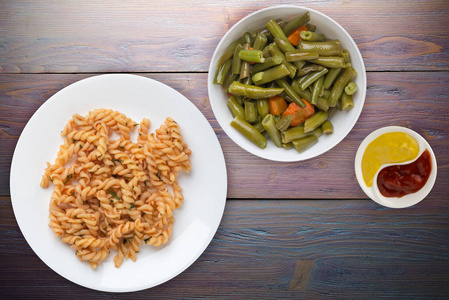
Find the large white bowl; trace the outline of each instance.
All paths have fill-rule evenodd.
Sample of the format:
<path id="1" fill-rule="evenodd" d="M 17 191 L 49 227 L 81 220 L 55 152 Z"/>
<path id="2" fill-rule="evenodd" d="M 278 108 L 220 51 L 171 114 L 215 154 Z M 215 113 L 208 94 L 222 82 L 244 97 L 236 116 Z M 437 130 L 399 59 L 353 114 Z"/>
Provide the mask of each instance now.
<path id="1" fill-rule="evenodd" d="M 334 20 L 322 13 L 305 7 L 290 5 L 280 5 L 259 10 L 247 16 L 235 24 L 224 36 L 219 43 L 213 55 L 209 69 L 208 80 L 208 91 L 210 103 L 215 116 L 220 125 L 226 133 L 234 142 L 247 151 L 259 157 L 275 161 L 300 161 L 312 158 L 322 154 L 334 147 L 350 132 L 358 119 L 364 104 L 366 92 L 366 73 L 362 57 L 357 46 L 349 34 Z M 330 119 L 334 126 L 334 133 L 330 135 L 324 135 L 319 138 L 319 142 L 304 152 L 298 153 L 293 149 L 286 150 L 282 148 L 278 148 L 270 141 L 265 149 L 261 149 L 241 135 L 237 130 L 229 125 L 233 118 L 227 106 L 227 95 L 220 85 L 212 83 L 217 70 L 216 66 L 218 60 L 231 43 L 243 35 L 247 31 L 251 32 L 263 27 L 271 19 L 281 19 L 288 21 L 306 11 L 310 11 L 310 23 L 317 26 L 317 32 L 323 33 L 329 38 L 340 40 L 342 47 L 350 51 L 352 64 L 358 74 L 354 81 L 358 86 L 358 90 L 354 95 L 354 108 L 349 111 L 336 111 Z"/>

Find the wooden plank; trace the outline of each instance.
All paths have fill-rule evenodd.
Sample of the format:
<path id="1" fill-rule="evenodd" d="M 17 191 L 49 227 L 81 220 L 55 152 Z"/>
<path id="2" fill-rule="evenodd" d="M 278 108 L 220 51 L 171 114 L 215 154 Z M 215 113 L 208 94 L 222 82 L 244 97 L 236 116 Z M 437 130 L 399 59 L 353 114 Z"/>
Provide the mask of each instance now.
<path id="1" fill-rule="evenodd" d="M 449 81 L 449 72 L 417 72 L 397 73 L 369 72 L 368 77 L 368 86 L 366 102 L 359 120 L 347 137 L 338 145 L 330 151 L 316 158 L 302 162 L 286 163 L 273 162 L 261 159 L 244 151 L 228 138 L 215 119 L 207 98 L 206 74 L 183 74 L 181 78 L 178 74 L 141 74 L 165 83 L 177 90 L 193 102 L 209 121 L 218 136 L 226 159 L 228 174 L 228 198 L 316 198 L 358 199 L 366 197 L 356 181 L 353 164 L 355 155 L 361 141 L 372 131 L 383 126 L 398 125 L 413 129 L 427 139 L 436 154 L 438 165 L 438 176 L 434 188 L 428 197 L 433 198 L 447 198 L 449 170 L 449 128 L 448 124 L 449 108 L 447 100 Z M 2 147 L 0 147 L 0 195 L 9 195 L 9 172 L 13 151 L 18 138 L 26 123 L 32 115 L 43 102 L 65 86 L 92 74 L 54 74 L 26 75 L 0 75 L 0 135 Z"/>
<path id="2" fill-rule="evenodd" d="M 3 296 L 26 298 L 32 294 L 46 299 L 66 297 L 114 298 L 155 299 L 178 297 L 198 298 L 237 299 L 260 298 L 266 299 L 293 298 L 339 298 L 362 299 L 406 297 L 411 298 L 445 298 L 449 290 L 449 202 L 445 199 L 431 199 L 410 208 L 398 210 L 382 208 L 372 201 L 358 200 L 335 201 L 331 200 L 280 200 L 228 201 L 222 221 L 217 233 L 208 248 L 192 266 L 172 280 L 152 289 L 133 293 L 116 294 L 96 292 L 78 286 L 59 276 L 45 265 L 33 252 L 25 242 L 14 219 L 9 197 L 0 197 L 0 235 L 9 242 L 0 244 L 0 263 L 2 267 L 0 274 L 0 288 Z"/>
<path id="3" fill-rule="evenodd" d="M 235 0 L 205 1 L 186 0 L 150 2 L 142 0 L 127 2 L 117 0 L 105 2 L 101 1 L 46 1 L 17 0 L 0 2 L 0 73 L 50 73 L 129 72 L 203 72 L 208 70 L 209 62 L 215 48 L 223 35 L 240 19 L 257 10 L 273 5 L 272 1 L 243 2 Z M 306 3 L 309 7 L 325 13 L 341 24 L 352 36 L 360 48 L 368 70 L 449 70 L 449 22 L 447 16 L 449 12 L 449 2 L 443 0 L 399 1 L 361 1 L 351 1 L 351 6 L 343 1 Z M 294 0 L 282 3 L 298 4 Z"/>

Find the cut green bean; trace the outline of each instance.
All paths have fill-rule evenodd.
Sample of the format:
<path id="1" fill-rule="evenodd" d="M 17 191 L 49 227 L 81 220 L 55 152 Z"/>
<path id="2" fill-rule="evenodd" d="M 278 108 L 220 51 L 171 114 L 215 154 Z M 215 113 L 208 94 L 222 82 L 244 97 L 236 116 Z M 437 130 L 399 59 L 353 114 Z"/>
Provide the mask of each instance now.
<path id="1" fill-rule="evenodd" d="M 262 85 L 284 77 L 290 74 L 288 69 L 287 68 L 283 63 L 279 65 L 255 74 L 252 77 L 253 82 L 257 85 Z"/>
<path id="2" fill-rule="evenodd" d="M 282 62 L 282 58 L 278 56 L 271 56 L 267 58 L 266 58 L 264 62 L 265 63 L 258 64 L 254 64 L 250 71 L 251 74 L 255 74 L 262 71 L 266 70 L 277 65 L 280 65 Z"/>
<path id="3" fill-rule="evenodd" d="M 333 124 L 329 121 L 331 120 L 327 120 L 322 124 L 321 128 L 323 133 L 326 134 L 332 134 L 333 132 Z"/>
<path id="4" fill-rule="evenodd" d="M 342 93 L 341 100 L 340 98 L 341 109 L 345 111 L 351 110 L 354 106 L 353 98 L 352 95 L 349 95 L 345 93 Z"/>
<path id="5" fill-rule="evenodd" d="M 307 88 L 317 80 L 321 77 L 325 75 L 328 71 L 328 69 L 324 69 L 321 71 L 310 73 L 304 77 L 300 78 L 299 83 L 299 87 L 303 90 L 305 90 Z"/>
<path id="6" fill-rule="evenodd" d="M 317 42 L 321 42 L 325 40 L 325 36 L 326 35 L 317 33 L 310 31 L 301 31 L 300 35 L 301 39 L 305 40 L 306 41 Z"/>
<path id="7" fill-rule="evenodd" d="M 275 38 L 274 40 L 279 49 L 284 53 L 284 55 L 289 52 L 293 52 L 297 51 L 293 45 L 291 44 L 289 40 L 284 40 L 279 38 Z M 298 69 L 301 69 L 305 64 L 305 62 L 300 60 L 296 60 L 291 63 Z"/>
<path id="8" fill-rule="evenodd" d="M 344 89 L 346 86 L 351 80 L 351 79 L 357 75 L 357 73 L 355 69 L 351 67 L 347 68 L 346 68 L 344 72 L 338 77 L 333 86 L 328 100 L 329 102 L 329 107 L 335 107 L 342 94 Z"/>
<path id="9" fill-rule="evenodd" d="M 228 99 L 227 104 L 227 105 L 233 116 L 234 117 L 239 116 L 243 118 L 244 118 L 245 114 L 245 111 L 241 104 L 238 101 L 234 96 L 232 96 Z"/>
<path id="10" fill-rule="evenodd" d="M 272 56 L 277 56 L 281 57 L 283 65 L 284 63 L 289 70 L 291 79 L 292 77 L 293 79 L 296 73 L 297 67 L 296 67 L 291 63 L 286 60 L 285 56 L 279 48 L 275 43 L 271 43 L 273 44 L 268 45 L 268 50 Z"/>
<path id="11" fill-rule="evenodd" d="M 312 131 L 322 125 L 328 118 L 328 112 L 323 111 L 319 111 L 306 120 L 304 124 L 304 132 L 307 133 Z"/>
<path id="12" fill-rule="evenodd" d="M 341 70 L 341 68 L 332 68 L 328 70 L 330 71 L 326 74 L 324 81 L 324 87 L 325 89 L 329 89 L 332 85 L 335 80 L 338 76 Z"/>
<path id="13" fill-rule="evenodd" d="M 284 28 L 283 27 L 284 34 L 288 36 L 292 31 L 298 28 L 303 25 L 304 25 L 310 21 L 310 14 L 307 10 L 305 13 L 294 18 L 286 24 Z"/>
<path id="14" fill-rule="evenodd" d="M 305 66 L 297 71 L 296 75 L 297 77 L 301 77 L 306 75 L 310 73 L 311 72 L 320 71 L 324 69 L 324 66 L 315 64 L 311 64 L 306 66 Z"/>
<path id="15" fill-rule="evenodd" d="M 275 96 L 283 92 L 285 90 L 282 88 L 265 88 L 257 86 L 251 85 L 246 85 L 239 82 L 235 81 L 228 87 L 228 92 L 234 95 L 238 96 L 242 96 L 253 99 L 268 98 Z"/>
<path id="16" fill-rule="evenodd" d="M 282 118 L 277 122 L 276 123 L 276 127 L 280 132 L 284 131 L 288 129 L 293 119 L 293 115 L 289 114 L 282 116 Z"/>
<path id="17" fill-rule="evenodd" d="M 243 36 L 243 38 L 246 44 L 247 42 L 250 46 L 250 48 L 253 42 L 253 38 L 251 34 L 252 33 L 246 32 L 245 32 Z"/>
<path id="18" fill-rule="evenodd" d="M 312 51 L 317 52 L 321 56 L 331 56 L 340 55 L 341 53 L 341 49 L 340 42 L 333 40 L 335 41 L 317 42 L 310 42 L 302 40 L 299 45 L 299 49 L 302 51 Z"/>
<path id="19" fill-rule="evenodd" d="M 238 78 L 242 79 L 247 78 L 250 74 L 250 63 L 247 61 L 243 61 L 242 59 L 241 64 L 240 77 Z M 251 44 L 247 43 L 243 45 L 243 50 L 249 50 Z"/>
<path id="20" fill-rule="evenodd" d="M 268 113 L 269 115 L 269 102 L 267 98 L 261 98 L 263 99 L 257 99 L 256 102 L 256 104 L 259 117 L 260 115 L 263 119 Z"/>
<path id="21" fill-rule="evenodd" d="M 304 130 L 304 126 L 297 126 L 295 127 L 291 127 L 288 129 L 282 132 L 281 137 L 282 135 L 282 142 L 284 143 L 288 143 L 301 138 L 308 136 L 312 134 L 312 132 L 308 133 L 305 133 Z"/>
<path id="22" fill-rule="evenodd" d="M 227 91 L 229 87 L 232 83 L 233 82 L 238 79 L 239 74 L 233 74 L 230 72 L 228 72 L 225 76 L 225 77 L 223 81 L 222 86 L 225 91 Z"/>
<path id="23" fill-rule="evenodd" d="M 257 117 L 258 115 L 255 101 L 251 100 L 246 100 L 244 103 L 244 119 L 249 123 L 254 123 L 257 121 Z"/>
<path id="24" fill-rule="evenodd" d="M 266 60 L 265 59 L 263 56 L 263 52 L 260 50 L 246 50 L 244 49 L 239 52 L 239 58 L 242 60 L 250 62 L 258 63 L 262 63 Z"/>
<path id="25" fill-rule="evenodd" d="M 323 86 L 324 80 L 324 76 L 321 76 L 318 80 L 317 79 L 313 85 L 312 91 L 312 95 L 311 104 L 316 105 L 318 98 L 322 92 L 324 88 Z"/>
<path id="26" fill-rule="evenodd" d="M 229 71 L 231 67 L 232 61 L 233 60 L 229 59 L 224 64 L 217 69 L 217 71 L 216 75 L 214 79 L 214 83 L 217 84 L 222 84 L 226 75 Z"/>
<path id="27" fill-rule="evenodd" d="M 277 147 L 282 147 L 281 136 L 281 135 L 280 131 L 276 128 L 275 123 L 276 125 L 275 120 L 272 114 L 268 114 L 262 121 L 262 124 L 266 131 L 270 137 L 270 138 Z"/>
<path id="28" fill-rule="evenodd" d="M 284 40 L 288 41 L 287 37 L 283 30 L 277 23 L 275 20 L 271 19 L 266 25 L 266 27 L 270 32 L 274 38 L 280 38 Z"/>
<path id="29" fill-rule="evenodd" d="M 293 80 L 291 84 L 291 86 L 295 93 L 301 97 L 309 102 L 310 102 L 311 98 L 311 92 L 308 90 L 301 90 L 299 86 L 299 84 L 297 80 Z"/>
<path id="30" fill-rule="evenodd" d="M 350 53 L 347 49 L 343 49 L 341 54 L 344 59 L 345 63 L 346 64 L 351 63 L 351 60 Z"/>
<path id="31" fill-rule="evenodd" d="M 344 90 L 347 95 L 353 95 L 357 90 L 357 84 L 354 82 L 349 82 L 346 86 Z"/>
<path id="32" fill-rule="evenodd" d="M 258 50 L 262 50 L 264 49 L 266 45 L 268 40 L 264 33 L 258 33 L 254 40 L 253 47 L 253 49 Z"/>
<path id="33" fill-rule="evenodd" d="M 292 62 L 299 61 L 310 60 L 318 58 L 319 56 L 318 52 L 308 51 L 300 51 L 294 50 L 296 51 L 284 53 L 285 54 L 287 61 Z"/>
<path id="34" fill-rule="evenodd" d="M 306 24 L 306 28 L 307 27 L 309 31 L 314 32 L 316 31 L 316 26 L 311 24 Z"/>
<path id="35" fill-rule="evenodd" d="M 238 44 L 244 43 L 244 39 L 243 38 L 239 38 L 239 39 L 232 43 L 230 45 L 225 51 L 219 59 L 218 58 L 217 64 L 217 68 L 218 68 L 223 65 L 226 61 L 230 59 L 233 55 L 235 48 Z"/>
<path id="36" fill-rule="evenodd" d="M 236 116 L 231 122 L 230 125 L 237 130 L 245 137 L 256 145 L 260 148 L 262 149 L 266 148 L 267 142 L 266 138 L 253 126 L 247 122 L 242 118 L 240 116 Z"/>
<path id="37" fill-rule="evenodd" d="M 305 151 L 310 148 L 318 142 L 318 138 L 315 134 L 308 136 L 298 140 L 292 141 L 293 145 L 298 153 L 301 153 Z"/>
<path id="38" fill-rule="evenodd" d="M 240 44 L 238 45 L 237 45 L 234 51 L 234 54 L 232 58 L 232 63 L 231 70 L 232 74 L 240 74 L 241 68 L 241 60 L 239 57 L 239 53 L 243 48 L 244 47 Z"/>
<path id="39" fill-rule="evenodd" d="M 253 127 L 261 133 L 262 133 L 266 130 L 265 129 L 263 126 L 261 121 L 258 122 L 254 124 L 252 124 Z"/>
<path id="40" fill-rule="evenodd" d="M 329 108 L 328 100 L 327 99 L 322 97 L 318 97 L 318 100 L 317 98 L 315 106 L 319 108 L 319 109 L 323 111 L 327 111 Z"/>
<path id="41" fill-rule="evenodd" d="M 331 68 L 346 68 L 346 65 L 343 57 L 333 56 L 321 56 L 316 59 L 308 61 L 310 62 L 310 63 L 323 65 L 324 67 Z"/>
<path id="42" fill-rule="evenodd" d="M 284 91 L 293 101 L 294 102 L 302 108 L 304 108 L 307 106 L 306 105 L 299 94 L 297 94 L 295 90 L 289 85 L 285 78 L 282 78 L 280 79 L 275 80 L 275 81 L 278 86 L 284 89 Z"/>

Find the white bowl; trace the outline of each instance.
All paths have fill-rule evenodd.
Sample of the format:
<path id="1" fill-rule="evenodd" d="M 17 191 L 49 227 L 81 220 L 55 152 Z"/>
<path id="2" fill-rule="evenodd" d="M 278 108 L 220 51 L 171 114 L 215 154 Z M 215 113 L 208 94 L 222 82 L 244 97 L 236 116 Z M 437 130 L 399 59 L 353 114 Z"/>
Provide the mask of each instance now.
<path id="1" fill-rule="evenodd" d="M 437 164 L 435 156 L 432 149 L 426 140 L 421 135 L 410 129 L 399 126 L 388 126 L 376 130 L 367 136 L 360 145 L 356 154 L 355 161 L 355 173 L 359 184 L 366 195 L 379 204 L 391 208 L 405 208 L 416 204 L 423 200 L 430 192 L 435 182 L 437 174 Z M 385 164 L 380 167 L 373 180 L 373 184 L 370 188 L 366 185 L 363 179 L 361 164 L 363 155 L 367 147 L 373 140 L 382 135 L 391 132 L 403 132 L 408 134 L 414 138 L 418 142 L 419 148 L 419 154 L 415 159 L 401 163 Z M 427 149 L 431 155 L 432 165 L 431 173 L 426 183 L 419 191 L 400 197 L 385 197 L 381 194 L 377 185 L 377 177 L 380 171 L 384 168 L 391 165 L 401 165 L 408 164 L 416 160 Z"/>
<path id="2" fill-rule="evenodd" d="M 286 5 L 280 5 L 259 10 L 247 16 L 235 24 L 224 36 L 219 43 L 213 55 L 209 69 L 208 78 L 208 93 L 212 109 L 218 122 L 228 136 L 243 149 L 259 157 L 275 161 L 300 161 L 312 158 L 322 154 L 334 147 L 350 132 L 360 115 L 365 101 L 366 91 L 366 73 L 362 57 L 357 46 L 351 37 L 338 23 L 322 13 L 302 6 Z M 317 26 L 317 32 L 323 33 L 329 38 L 340 40 L 342 47 L 350 52 L 352 65 L 356 70 L 358 74 L 354 81 L 359 88 L 353 96 L 354 102 L 354 108 L 349 111 L 336 111 L 330 119 L 334 127 L 334 134 L 324 135 L 319 138 L 319 142 L 300 154 L 293 149 L 286 150 L 282 148 L 277 148 L 270 139 L 266 148 L 262 150 L 229 125 L 233 118 L 227 106 L 228 96 L 219 84 L 214 84 L 213 80 L 217 70 L 216 65 L 218 60 L 231 43 L 243 35 L 246 31 L 252 32 L 263 27 L 271 19 L 281 19 L 288 21 L 306 11 L 310 12 L 310 23 Z"/>

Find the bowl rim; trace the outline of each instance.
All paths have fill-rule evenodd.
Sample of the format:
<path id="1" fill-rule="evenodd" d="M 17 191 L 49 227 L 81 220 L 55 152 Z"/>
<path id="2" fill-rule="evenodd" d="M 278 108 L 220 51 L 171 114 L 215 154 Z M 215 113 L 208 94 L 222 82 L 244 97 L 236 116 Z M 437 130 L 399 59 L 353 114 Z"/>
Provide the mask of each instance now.
<path id="1" fill-rule="evenodd" d="M 383 206 L 396 209 L 410 207 L 420 202 L 425 199 L 432 189 L 435 183 L 437 175 L 437 164 L 436 157 L 430 145 L 420 134 L 413 130 L 402 126 L 386 126 L 377 129 L 368 134 L 360 144 L 355 157 L 354 164 L 356 178 L 361 188 L 368 197 L 375 202 Z M 376 138 L 386 133 L 390 133 L 392 132 L 403 132 L 410 135 L 418 142 L 419 148 L 418 154 L 414 159 L 399 163 L 390 163 L 382 165 L 376 173 L 373 179 L 373 186 L 367 187 L 363 179 L 361 167 L 361 163 L 364 152 L 367 146 Z M 428 150 L 431 156 L 432 164 L 432 170 L 426 183 L 419 191 L 400 197 L 386 197 L 381 194 L 376 183 L 379 172 L 384 168 L 393 165 L 402 165 L 409 164 L 417 160 L 425 150 Z"/>
<path id="2" fill-rule="evenodd" d="M 365 103 L 367 83 L 366 70 L 363 58 L 357 45 L 349 33 L 336 21 L 327 15 L 314 9 L 299 5 L 282 4 L 273 6 L 266 7 L 253 12 L 244 17 L 234 24 L 223 36 L 215 49 L 209 65 L 207 82 L 208 84 L 208 94 L 209 100 L 214 116 L 222 129 L 232 141 L 245 151 L 264 159 L 281 162 L 292 162 L 303 161 L 314 158 L 329 151 L 340 143 L 351 131 L 359 119 Z M 334 32 L 341 32 L 351 45 L 355 53 L 351 52 L 351 58 L 358 61 L 359 65 L 357 72 L 362 84 L 358 88 L 358 92 L 357 101 L 359 105 L 353 118 L 340 132 L 334 142 L 327 146 L 320 149 L 315 149 L 314 153 L 306 155 L 304 153 L 296 153 L 291 157 L 281 155 L 277 156 L 270 155 L 266 149 L 260 149 L 243 138 L 237 135 L 234 128 L 226 127 L 221 124 L 220 119 L 216 102 L 212 96 L 214 85 L 213 81 L 216 71 L 216 62 L 221 54 L 232 41 L 228 41 L 229 35 L 250 18 L 268 11 L 278 10 L 287 8 L 301 12 L 308 11 L 312 14 L 315 14 L 320 16 L 337 28 Z M 233 119 L 231 118 L 228 123 Z"/>

